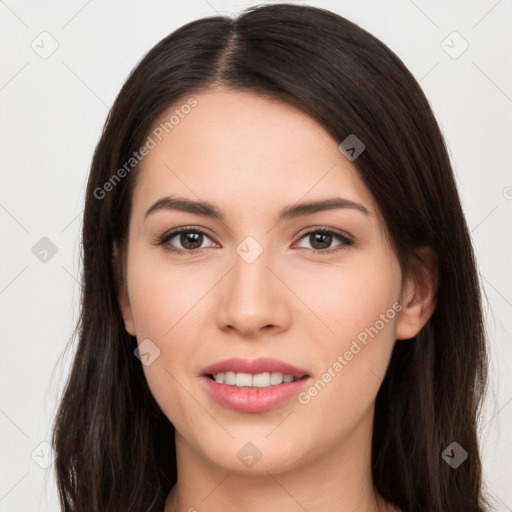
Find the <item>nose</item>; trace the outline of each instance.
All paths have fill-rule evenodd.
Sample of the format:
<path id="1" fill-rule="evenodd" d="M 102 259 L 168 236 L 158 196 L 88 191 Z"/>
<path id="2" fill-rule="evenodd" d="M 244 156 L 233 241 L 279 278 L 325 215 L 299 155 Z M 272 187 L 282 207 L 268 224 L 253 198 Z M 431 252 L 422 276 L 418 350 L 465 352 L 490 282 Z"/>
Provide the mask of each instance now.
<path id="1" fill-rule="evenodd" d="M 291 300 L 290 295 L 275 269 L 276 265 L 272 263 L 270 253 L 264 250 L 254 261 L 250 262 L 235 252 L 233 260 L 233 267 L 222 281 L 222 286 L 218 291 L 217 322 L 220 329 L 227 331 L 236 331 L 240 337 L 254 338 L 262 334 L 275 333 L 288 329 L 291 315 L 289 300 Z"/>

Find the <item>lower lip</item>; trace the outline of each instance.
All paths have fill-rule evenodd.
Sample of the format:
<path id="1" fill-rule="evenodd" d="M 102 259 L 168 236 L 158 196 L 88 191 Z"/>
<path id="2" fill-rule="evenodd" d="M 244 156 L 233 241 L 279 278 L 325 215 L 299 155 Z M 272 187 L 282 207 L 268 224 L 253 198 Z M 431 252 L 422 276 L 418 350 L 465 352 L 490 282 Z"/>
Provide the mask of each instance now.
<path id="1" fill-rule="evenodd" d="M 309 376 L 293 382 L 280 384 L 262 388 L 254 387 L 239 387 L 218 383 L 207 376 L 203 376 L 202 379 L 208 391 L 215 400 L 225 407 L 242 412 L 264 412 L 280 406 L 292 397 L 297 395 L 306 385 L 310 378 Z"/>

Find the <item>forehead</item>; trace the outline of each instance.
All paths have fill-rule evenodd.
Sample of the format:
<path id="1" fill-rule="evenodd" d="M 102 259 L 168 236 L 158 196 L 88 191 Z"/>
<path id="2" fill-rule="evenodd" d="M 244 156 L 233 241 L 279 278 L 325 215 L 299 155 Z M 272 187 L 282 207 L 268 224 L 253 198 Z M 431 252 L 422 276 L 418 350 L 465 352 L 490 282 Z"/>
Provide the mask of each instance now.
<path id="1" fill-rule="evenodd" d="M 370 210 L 373 203 L 371 195 L 359 177 L 355 168 L 338 149 L 339 143 L 316 121 L 301 111 L 285 103 L 265 98 L 255 94 L 224 89 L 215 89 L 210 91 L 180 99 L 155 121 L 150 136 L 156 144 L 142 160 L 134 195 L 134 208 L 146 205 L 165 194 L 177 194 L 185 197 L 207 199 L 213 203 L 222 204 L 224 210 L 234 207 L 267 210 L 281 205 L 320 197 L 338 195 L 365 203 Z M 191 109 L 183 106 L 194 104 Z"/>

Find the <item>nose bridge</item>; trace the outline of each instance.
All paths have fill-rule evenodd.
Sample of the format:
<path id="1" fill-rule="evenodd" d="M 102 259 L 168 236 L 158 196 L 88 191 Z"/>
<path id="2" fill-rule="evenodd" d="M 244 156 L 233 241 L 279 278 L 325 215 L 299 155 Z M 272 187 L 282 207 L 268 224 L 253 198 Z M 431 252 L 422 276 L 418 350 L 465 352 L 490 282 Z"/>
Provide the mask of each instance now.
<path id="1" fill-rule="evenodd" d="M 272 265 L 272 257 L 270 249 L 259 242 L 252 236 L 247 236 L 235 249 L 235 255 L 233 259 L 233 269 L 230 284 L 234 293 L 241 302 L 246 304 L 241 306 L 247 308 L 262 307 L 272 301 L 273 291 L 272 274 L 268 267 Z"/>
<path id="2" fill-rule="evenodd" d="M 257 295 L 266 289 L 268 292 L 272 286 L 270 280 L 272 275 L 268 267 L 272 265 L 270 250 L 265 250 L 260 244 L 249 240 L 241 243 L 235 250 L 236 254 L 233 261 L 232 284 L 238 292 L 243 292 L 243 295 Z"/>
<path id="3" fill-rule="evenodd" d="M 273 265 L 272 251 L 268 249 L 253 236 L 248 236 L 236 246 L 232 261 L 233 268 L 226 277 L 223 288 L 223 299 L 219 302 L 220 310 L 217 316 L 223 327 L 230 326 L 244 333 L 249 334 L 269 325 L 281 327 L 286 323 L 288 316 L 286 312 L 286 301 L 282 294 L 282 287 L 270 269 Z"/>

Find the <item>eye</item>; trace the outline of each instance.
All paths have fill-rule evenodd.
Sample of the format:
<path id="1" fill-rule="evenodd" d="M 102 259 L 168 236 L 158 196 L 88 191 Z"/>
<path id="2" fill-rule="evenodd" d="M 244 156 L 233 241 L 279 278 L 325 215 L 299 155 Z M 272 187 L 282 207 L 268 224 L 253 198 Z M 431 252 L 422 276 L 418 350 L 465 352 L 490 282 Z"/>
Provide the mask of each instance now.
<path id="1" fill-rule="evenodd" d="M 179 228 L 163 234 L 154 245 L 160 246 L 164 246 L 164 249 L 178 254 L 193 253 L 209 246 L 203 246 L 205 239 L 211 239 L 202 229 L 192 226 L 187 226 L 185 227 Z M 176 247 L 176 244 L 181 244 L 181 247 Z"/>
<path id="2" fill-rule="evenodd" d="M 308 232 L 301 236 L 300 240 L 305 240 L 311 244 L 313 252 L 319 254 L 328 254 L 343 249 L 344 246 L 351 246 L 355 245 L 354 240 L 345 233 L 325 228 L 318 228 Z M 332 245 L 333 241 L 339 242 L 333 246 Z"/>
<path id="3" fill-rule="evenodd" d="M 165 250 L 179 254 L 191 254 L 198 252 L 207 247 L 211 247 L 217 245 L 203 245 L 206 239 L 211 239 L 202 228 L 191 226 L 185 226 L 163 234 L 153 245 L 163 246 Z M 311 244 L 311 250 L 317 254 L 328 254 L 343 249 L 343 247 L 355 245 L 355 241 L 348 235 L 340 231 L 326 228 L 318 228 L 309 231 L 301 236 L 300 241 L 305 240 Z M 333 246 L 332 244 L 337 241 L 338 243 Z M 303 246 L 298 247 L 309 248 Z"/>

